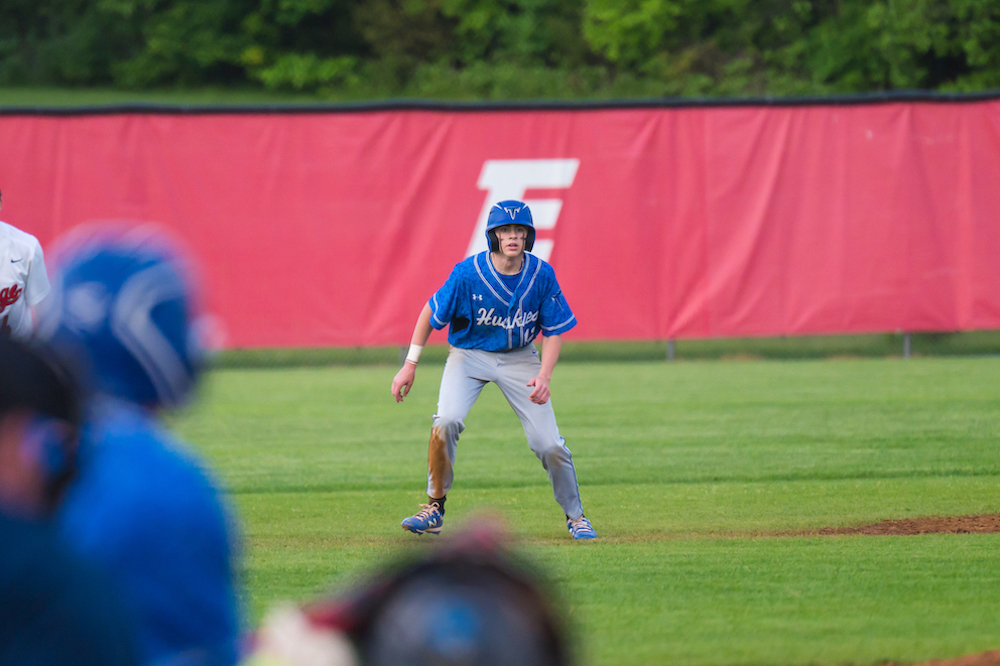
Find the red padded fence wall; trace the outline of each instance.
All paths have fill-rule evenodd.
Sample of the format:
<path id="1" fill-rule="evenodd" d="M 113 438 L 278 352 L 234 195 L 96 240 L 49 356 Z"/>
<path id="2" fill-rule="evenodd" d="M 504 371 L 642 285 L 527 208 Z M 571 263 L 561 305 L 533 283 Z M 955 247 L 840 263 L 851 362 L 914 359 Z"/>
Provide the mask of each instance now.
<path id="1" fill-rule="evenodd" d="M 404 345 L 421 306 L 459 260 L 483 246 L 482 224 L 489 204 L 504 197 L 528 199 L 539 227 L 536 253 L 551 261 L 580 323 L 567 339 L 653 339 L 891 331 L 1000 329 L 1000 101 L 988 101 L 544 110 L 337 110 L 302 112 L 23 114 L 0 115 L 0 187 L 5 195 L 2 219 L 35 234 L 47 249 L 58 234 L 84 221 L 107 219 L 150 220 L 169 226 L 185 238 L 203 263 L 209 305 L 224 323 L 229 347 Z"/>

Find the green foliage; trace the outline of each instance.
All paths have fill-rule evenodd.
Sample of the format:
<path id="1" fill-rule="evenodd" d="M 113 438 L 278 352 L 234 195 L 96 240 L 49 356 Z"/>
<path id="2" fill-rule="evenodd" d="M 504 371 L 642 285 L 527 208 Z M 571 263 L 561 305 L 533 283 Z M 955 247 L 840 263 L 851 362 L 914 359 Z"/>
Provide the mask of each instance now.
<path id="1" fill-rule="evenodd" d="M 683 3 L 666 0 L 591 0 L 587 5 L 587 12 L 584 27 L 584 34 L 593 47 L 612 62 L 628 66 L 638 66 L 652 59 L 666 46 L 665 40 L 680 27 L 679 21 L 685 13 Z"/>
<path id="2" fill-rule="evenodd" d="M 442 0 L 442 12 L 456 21 L 454 34 L 460 40 L 450 57 L 463 66 L 483 61 L 494 63 L 504 62 L 531 65 L 543 64 L 556 67 L 577 66 L 594 61 L 580 32 L 581 11 L 578 3 L 555 0 Z"/>
<path id="3" fill-rule="evenodd" d="M 172 84 L 189 85 L 201 82 L 236 81 L 242 76 L 237 66 L 246 41 L 234 29 L 240 22 L 243 8 L 238 0 L 207 2 L 200 0 L 179 0 L 163 4 L 161 11 L 153 11 L 141 24 L 143 47 L 133 58 L 116 63 L 112 70 L 115 81 L 123 86 L 140 88 L 156 84 Z"/>
<path id="4" fill-rule="evenodd" d="M 272 65 L 255 69 L 254 76 L 258 78 L 270 89 L 291 88 L 295 90 L 313 90 L 320 87 L 336 85 L 343 86 L 357 85 L 358 77 L 354 72 L 356 65 L 356 59 L 349 56 L 334 58 L 319 58 L 313 54 L 301 55 L 292 53 L 278 56 Z M 254 58 L 244 55 L 244 62 L 253 62 Z"/>
<path id="5" fill-rule="evenodd" d="M 111 64 L 135 49 L 136 35 L 131 26 L 117 20 L 116 14 L 92 0 L 5 0 L 0 6 L 0 85 L 32 83 L 83 85 L 109 82 Z"/>
<path id="6" fill-rule="evenodd" d="M 258 86 L 271 91 L 307 92 L 319 99 L 352 99 L 403 96 L 461 99 L 594 98 L 676 95 L 701 96 L 797 95 L 919 89 L 971 92 L 1000 86 L 1000 4 L 984 0 L 456 0 L 8 0 L 0 5 L 0 85 L 108 85 L 137 90 L 169 86 Z"/>

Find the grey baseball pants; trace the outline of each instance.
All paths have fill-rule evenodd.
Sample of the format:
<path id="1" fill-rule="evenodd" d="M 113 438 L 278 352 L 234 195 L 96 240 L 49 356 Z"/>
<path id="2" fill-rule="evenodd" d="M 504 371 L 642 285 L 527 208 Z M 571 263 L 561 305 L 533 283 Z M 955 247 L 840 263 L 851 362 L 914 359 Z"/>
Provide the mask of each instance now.
<path id="1" fill-rule="evenodd" d="M 558 430 L 551 399 L 541 406 L 531 402 L 529 397 L 533 389 L 525 384 L 539 374 L 541 363 L 534 343 L 509 352 L 489 352 L 451 347 L 441 381 L 437 412 L 434 416 L 429 452 L 428 491 L 429 497 L 442 497 L 451 489 L 459 435 L 465 429 L 464 421 L 486 383 L 495 382 L 521 421 L 529 445 L 548 473 L 556 500 L 569 518 L 576 519 L 583 514 L 576 473 L 571 454 Z"/>

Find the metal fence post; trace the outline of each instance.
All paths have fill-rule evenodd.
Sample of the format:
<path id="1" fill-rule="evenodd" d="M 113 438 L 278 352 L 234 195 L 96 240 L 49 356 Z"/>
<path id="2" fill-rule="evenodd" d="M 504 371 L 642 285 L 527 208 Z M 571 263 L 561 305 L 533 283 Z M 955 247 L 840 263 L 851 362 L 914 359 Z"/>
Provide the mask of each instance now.
<path id="1" fill-rule="evenodd" d="M 911 355 L 911 335 L 909 332 L 905 332 L 903 336 L 903 355 L 904 359 L 909 359 Z"/>
<path id="2" fill-rule="evenodd" d="M 671 339 L 667 341 L 667 361 L 671 362 L 674 361 L 675 353 L 675 341 Z"/>

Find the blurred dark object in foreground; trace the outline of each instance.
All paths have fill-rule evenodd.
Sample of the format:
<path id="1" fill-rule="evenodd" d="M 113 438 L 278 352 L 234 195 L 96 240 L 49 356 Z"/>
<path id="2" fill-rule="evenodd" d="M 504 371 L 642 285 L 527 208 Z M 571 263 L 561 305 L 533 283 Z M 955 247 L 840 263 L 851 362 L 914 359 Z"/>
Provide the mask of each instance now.
<path id="1" fill-rule="evenodd" d="M 414 553 L 366 578 L 345 593 L 310 603 L 298 609 L 277 610 L 267 618 L 256 636 L 256 649 L 248 664 L 255 666 L 405 666 L 567 666 L 572 663 L 566 630 L 544 577 L 511 548 L 508 535 L 499 519 L 479 516 L 423 553 Z"/>
<path id="2" fill-rule="evenodd" d="M 81 407 L 77 384 L 69 374 L 40 349 L 0 336 L 0 666 L 124 666 L 136 663 L 125 607 L 102 572 L 68 553 L 51 519 L 63 496 L 63 490 L 75 474 Z"/>

